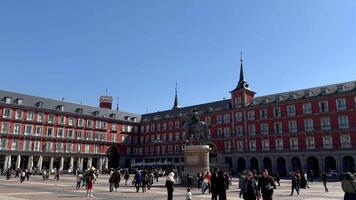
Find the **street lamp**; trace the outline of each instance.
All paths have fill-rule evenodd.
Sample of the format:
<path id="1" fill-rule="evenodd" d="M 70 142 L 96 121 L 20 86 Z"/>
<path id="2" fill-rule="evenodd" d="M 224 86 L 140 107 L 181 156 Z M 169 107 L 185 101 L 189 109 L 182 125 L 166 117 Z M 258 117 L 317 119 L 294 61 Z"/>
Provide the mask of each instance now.
<path id="1" fill-rule="evenodd" d="M 155 146 L 155 151 L 154 151 L 156 155 L 157 153 L 157 146 L 163 142 L 161 141 L 157 136 L 153 142 Z M 157 170 L 157 162 L 156 158 L 154 158 L 155 160 L 155 166 Z"/>

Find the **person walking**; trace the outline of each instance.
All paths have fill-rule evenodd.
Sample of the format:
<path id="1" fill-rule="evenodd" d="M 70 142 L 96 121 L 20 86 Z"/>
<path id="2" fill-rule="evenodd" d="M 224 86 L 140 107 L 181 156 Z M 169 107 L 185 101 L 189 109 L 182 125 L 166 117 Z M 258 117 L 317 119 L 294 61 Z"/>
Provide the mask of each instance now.
<path id="1" fill-rule="evenodd" d="M 313 182 L 314 174 L 313 170 L 310 170 L 309 176 L 311 184 Z"/>
<path id="2" fill-rule="evenodd" d="M 300 186 L 299 182 L 299 178 L 297 172 L 295 172 L 293 171 L 291 175 L 291 191 L 290 196 L 292 196 L 294 192 L 295 189 L 297 193 L 297 195 L 299 195 L 299 187 L 300 189 L 299 184 Z"/>
<path id="3" fill-rule="evenodd" d="M 327 176 L 325 172 L 322 172 L 321 175 L 321 177 L 325 191 L 326 192 L 328 192 L 327 183 Z"/>
<path id="4" fill-rule="evenodd" d="M 121 179 L 121 175 L 120 170 L 115 170 L 114 175 L 114 183 L 115 191 L 117 191 L 118 190 Z"/>
<path id="5" fill-rule="evenodd" d="M 247 172 L 246 177 L 242 186 L 239 197 L 241 198 L 241 197 L 245 200 L 256 200 L 258 196 L 257 184 L 255 180 L 253 179 L 253 175 L 251 172 Z"/>
<path id="6" fill-rule="evenodd" d="M 356 179 L 354 175 L 349 172 L 347 172 L 344 176 L 343 180 L 341 181 L 341 185 L 344 192 L 344 200 L 356 200 Z"/>
<path id="7" fill-rule="evenodd" d="M 219 198 L 219 200 L 224 200 L 228 199 L 226 197 L 226 182 L 223 171 L 219 169 L 218 174 L 216 181 L 216 191 Z"/>
<path id="8" fill-rule="evenodd" d="M 24 170 L 23 170 L 19 173 L 21 174 L 20 177 L 20 181 L 22 184 L 25 180 L 26 174 Z"/>
<path id="9" fill-rule="evenodd" d="M 167 200 L 173 200 L 174 182 L 175 183 L 174 177 L 174 173 L 172 172 L 170 172 L 167 177 L 165 185 L 167 189 Z"/>
<path id="10" fill-rule="evenodd" d="M 212 197 L 211 195 L 211 200 L 217 200 L 217 176 L 218 170 L 219 169 L 215 168 L 213 173 L 212 173 L 210 181 L 211 183 L 211 191 Z"/>
<path id="11" fill-rule="evenodd" d="M 109 192 L 113 192 L 114 185 L 115 181 L 114 178 L 115 180 L 115 174 L 114 173 L 110 175 L 109 182 Z"/>
<path id="12" fill-rule="evenodd" d="M 279 172 L 276 172 L 275 176 L 275 180 L 277 183 L 279 187 L 280 185 L 280 177 Z"/>
<path id="13" fill-rule="evenodd" d="M 192 195 L 190 186 L 189 188 L 188 186 L 186 196 L 186 200 L 192 200 Z"/>
<path id="14" fill-rule="evenodd" d="M 94 181 L 93 173 L 91 172 L 89 172 L 87 176 L 86 185 L 87 183 L 87 196 L 90 197 L 94 197 L 92 193 Z"/>
<path id="15" fill-rule="evenodd" d="M 128 181 L 130 174 L 129 176 L 129 172 L 128 169 L 125 169 L 124 176 L 125 181 L 125 185 L 127 185 L 127 181 Z"/>
<path id="16" fill-rule="evenodd" d="M 76 173 L 76 190 L 79 190 L 81 185 L 82 177 L 80 173 Z"/>
<path id="17" fill-rule="evenodd" d="M 141 186 L 141 180 L 142 182 L 141 177 L 141 175 L 139 171 L 136 171 L 133 182 L 134 182 L 136 188 L 136 192 L 139 192 L 139 190 Z"/>
<path id="18" fill-rule="evenodd" d="M 58 181 L 60 178 L 60 171 L 58 167 L 56 170 L 55 179 Z"/>
<path id="19" fill-rule="evenodd" d="M 261 197 L 262 195 L 263 200 L 272 200 L 273 194 L 274 191 L 273 191 L 276 187 L 274 180 L 271 176 L 269 176 L 267 168 L 262 171 L 262 178 L 261 176 L 258 180 L 258 185 L 259 197 Z"/>

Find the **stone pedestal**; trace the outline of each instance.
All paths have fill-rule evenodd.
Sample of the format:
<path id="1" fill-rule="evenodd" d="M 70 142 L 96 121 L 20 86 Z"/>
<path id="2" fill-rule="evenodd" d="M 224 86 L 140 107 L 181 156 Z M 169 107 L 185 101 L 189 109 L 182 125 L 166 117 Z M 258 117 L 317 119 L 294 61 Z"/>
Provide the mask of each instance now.
<path id="1" fill-rule="evenodd" d="M 199 173 L 205 173 L 205 171 L 210 169 L 209 158 L 209 151 L 210 149 L 208 145 L 193 145 L 191 146 L 185 146 L 184 151 L 184 177 L 181 178 L 183 184 L 187 183 L 187 174 L 191 175 L 190 176 L 194 177 Z M 194 182 L 195 178 L 193 178 Z"/>

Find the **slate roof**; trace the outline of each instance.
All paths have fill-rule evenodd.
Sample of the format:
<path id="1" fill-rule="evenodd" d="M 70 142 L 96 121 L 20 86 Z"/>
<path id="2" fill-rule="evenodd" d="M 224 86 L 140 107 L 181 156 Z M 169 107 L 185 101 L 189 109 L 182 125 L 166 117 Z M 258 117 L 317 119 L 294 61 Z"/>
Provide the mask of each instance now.
<path id="1" fill-rule="evenodd" d="M 62 112 L 78 114 L 75 109 L 82 108 L 83 112 L 82 115 L 94 116 L 94 111 L 99 111 L 99 117 L 104 117 L 108 119 L 112 119 L 133 122 L 133 118 L 136 118 L 136 122 L 140 122 L 141 118 L 141 115 L 127 112 L 117 111 L 109 109 L 80 104 L 63 101 L 40 97 L 23 94 L 12 92 L 0 90 L 0 103 L 4 103 L 4 97 L 10 97 L 12 104 L 16 103 L 16 99 L 22 99 L 22 106 L 36 108 L 36 104 L 39 102 L 43 102 L 42 109 L 54 110 L 55 111 L 57 110 L 57 106 L 61 105 L 64 107 Z M 115 114 L 114 118 L 111 114 Z"/>

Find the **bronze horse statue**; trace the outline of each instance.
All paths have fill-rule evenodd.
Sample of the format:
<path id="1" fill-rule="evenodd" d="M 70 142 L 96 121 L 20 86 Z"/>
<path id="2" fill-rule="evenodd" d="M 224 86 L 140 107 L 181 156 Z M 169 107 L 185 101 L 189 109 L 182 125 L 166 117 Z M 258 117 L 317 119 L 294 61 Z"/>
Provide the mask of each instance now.
<path id="1" fill-rule="evenodd" d="M 185 139 L 186 145 L 192 145 L 192 141 L 195 139 L 200 140 L 200 142 L 201 144 L 207 140 L 208 136 L 208 128 L 204 121 L 200 121 L 198 114 L 199 113 L 195 110 L 193 110 L 192 114 L 186 115 L 183 124 L 186 134 L 185 135 Z"/>

